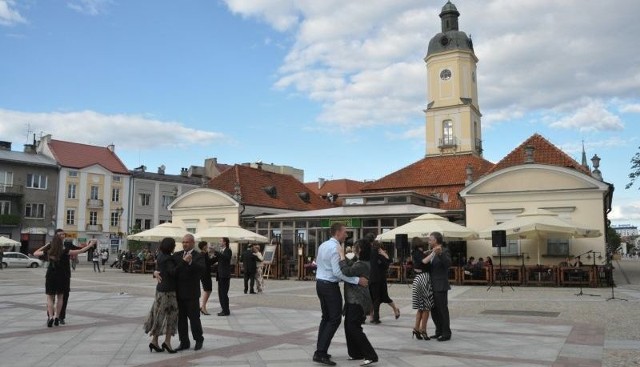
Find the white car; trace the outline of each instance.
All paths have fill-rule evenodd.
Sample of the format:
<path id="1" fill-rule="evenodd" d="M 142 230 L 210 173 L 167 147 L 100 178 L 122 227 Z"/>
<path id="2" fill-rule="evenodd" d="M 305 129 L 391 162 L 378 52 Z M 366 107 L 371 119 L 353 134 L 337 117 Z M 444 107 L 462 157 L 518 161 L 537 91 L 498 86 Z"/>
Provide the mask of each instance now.
<path id="1" fill-rule="evenodd" d="M 5 252 L 2 261 L 2 267 L 7 268 L 8 266 L 15 267 L 29 267 L 36 268 L 42 266 L 44 262 L 37 258 L 28 256 L 22 253 L 18 252 Z"/>

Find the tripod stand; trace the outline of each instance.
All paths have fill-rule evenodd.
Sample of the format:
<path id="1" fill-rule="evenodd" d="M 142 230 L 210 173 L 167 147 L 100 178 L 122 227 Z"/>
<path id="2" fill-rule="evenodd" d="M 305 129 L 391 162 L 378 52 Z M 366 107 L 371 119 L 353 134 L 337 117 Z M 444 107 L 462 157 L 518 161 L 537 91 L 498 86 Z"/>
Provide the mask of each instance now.
<path id="1" fill-rule="evenodd" d="M 500 286 L 501 292 L 503 292 L 503 281 L 504 283 L 503 274 L 501 252 L 501 250 L 502 246 L 498 246 L 499 266 L 499 274 L 498 278 L 499 278 L 498 282 Z M 495 282 L 492 278 L 492 282 L 487 289 L 488 292 L 495 284 Z M 512 291 L 515 291 L 512 285 L 511 285 L 507 280 L 506 285 L 510 287 Z"/>
<path id="2" fill-rule="evenodd" d="M 579 293 L 574 294 L 577 296 L 581 296 L 585 295 L 590 296 L 599 296 L 601 295 L 583 293 L 582 279 L 578 279 L 579 289 Z M 580 266 L 581 262 L 580 260 L 581 256 L 588 254 L 592 254 L 593 250 L 590 250 L 585 253 L 581 254 L 574 258 L 578 259 L 577 266 Z M 595 265 L 595 254 L 594 256 L 594 267 Z"/>
<path id="3" fill-rule="evenodd" d="M 613 267 L 611 261 L 611 255 L 607 254 L 607 263 L 605 267 L 607 274 L 607 278 L 611 288 L 611 297 L 607 298 L 606 301 L 612 300 L 616 300 L 627 301 L 629 300 L 624 298 L 615 297 L 614 293 L 614 289 L 615 285 L 613 277 Z"/>

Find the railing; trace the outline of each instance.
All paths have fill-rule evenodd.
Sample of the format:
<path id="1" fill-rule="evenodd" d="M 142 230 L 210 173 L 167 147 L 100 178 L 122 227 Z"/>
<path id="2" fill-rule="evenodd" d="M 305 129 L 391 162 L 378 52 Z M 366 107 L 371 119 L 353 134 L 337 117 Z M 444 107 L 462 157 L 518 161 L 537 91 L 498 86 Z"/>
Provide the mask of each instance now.
<path id="1" fill-rule="evenodd" d="M 101 224 L 87 224 L 86 229 L 87 232 L 102 232 L 103 228 Z"/>
<path id="2" fill-rule="evenodd" d="M 475 148 L 477 153 L 481 154 L 483 151 L 482 144 L 482 140 L 480 139 L 476 139 L 476 143 Z"/>
<path id="3" fill-rule="evenodd" d="M 555 266 L 551 266 L 536 265 L 532 266 L 525 266 L 525 277 L 523 285 L 542 286 L 554 286 L 558 285 L 559 280 L 558 273 L 558 268 Z"/>
<path id="4" fill-rule="evenodd" d="M 0 194 L 13 195 L 20 196 L 18 195 L 23 195 L 24 191 L 24 186 L 20 185 L 14 185 L 0 184 Z"/>
<path id="5" fill-rule="evenodd" d="M 449 137 L 439 138 L 438 143 L 438 147 L 439 149 L 448 148 L 452 148 L 457 147 L 458 144 L 457 139 L 455 136 L 447 136 Z"/>
<path id="6" fill-rule="evenodd" d="M 461 268 L 460 273 L 460 280 L 462 285 L 471 284 L 480 284 L 485 285 L 490 283 L 492 274 L 491 267 L 483 267 L 481 268 L 471 268 L 469 269 Z"/>
<path id="7" fill-rule="evenodd" d="M 88 199 L 87 202 L 87 208 L 102 208 L 104 204 L 102 199 Z"/>

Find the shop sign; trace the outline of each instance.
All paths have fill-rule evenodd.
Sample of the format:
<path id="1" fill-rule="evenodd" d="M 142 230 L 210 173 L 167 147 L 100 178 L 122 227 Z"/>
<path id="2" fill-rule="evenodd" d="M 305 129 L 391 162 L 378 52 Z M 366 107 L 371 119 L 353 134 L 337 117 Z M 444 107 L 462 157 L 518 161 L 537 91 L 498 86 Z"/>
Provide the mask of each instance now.
<path id="1" fill-rule="evenodd" d="M 361 219 L 359 218 L 332 218 L 330 219 L 321 219 L 321 226 L 324 227 L 330 227 L 332 224 L 337 223 L 341 223 L 345 224 L 346 227 L 351 228 L 360 228 L 361 226 Z"/>

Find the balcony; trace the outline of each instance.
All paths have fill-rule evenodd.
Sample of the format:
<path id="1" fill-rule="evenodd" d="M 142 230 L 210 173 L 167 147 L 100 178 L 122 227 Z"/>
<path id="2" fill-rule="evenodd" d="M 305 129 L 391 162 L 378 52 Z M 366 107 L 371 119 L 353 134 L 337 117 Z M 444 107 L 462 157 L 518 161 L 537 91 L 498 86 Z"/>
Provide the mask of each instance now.
<path id="1" fill-rule="evenodd" d="M 16 226 L 20 224 L 21 222 L 21 218 L 19 215 L 3 214 L 4 215 L 0 215 L 0 225 L 3 226 Z"/>
<path id="2" fill-rule="evenodd" d="M 102 208 L 104 204 L 102 199 L 88 199 L 87 202 L 87 208 Z"/>
<path id="3" fill-rule="evenodd" d="M 14 185 L 0 184 L 0 196 L 23 196 L 24 192 L 24 186 L 20 185 Z"/>
<path id="4" fill-rule="evenodd" d="M 103 230 L 103 228 L 101 224 L 87 224 L 86 228 L 86 232 L 102 232 Z"/>
<path id="5" fill-rule="evenodd" d="M 456 137 L 454 136 L 446 136 L 448 137 L 439 138 L 438 143 L 438 148 L 442 150 L 443 149 L 455 148 L 458 146 L 458 142 Z"/>

